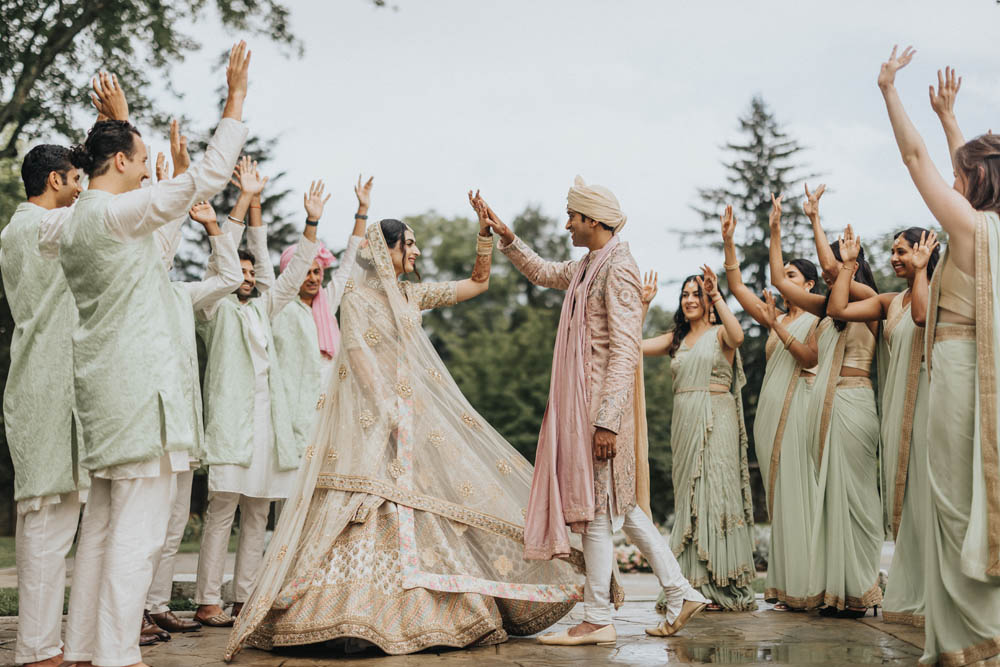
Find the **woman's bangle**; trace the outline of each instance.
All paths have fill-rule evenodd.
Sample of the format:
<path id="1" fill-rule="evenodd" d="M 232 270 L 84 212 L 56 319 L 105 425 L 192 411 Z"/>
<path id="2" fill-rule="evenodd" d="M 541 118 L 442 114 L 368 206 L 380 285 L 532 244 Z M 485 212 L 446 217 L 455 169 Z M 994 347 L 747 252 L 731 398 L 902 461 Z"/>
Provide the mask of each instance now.
<path id="1" fill-rule="evenodd" d="M 244 221 L 237 218 L 231 215 L 227 215 L 227 218 L 231 221 L 238 224 L 243 225 Z"/>
<path id="2" fill-rule="evenodd" d="M 354 216 L 355 219 L 366 220 L 369 218 L 366 214 L 357 214 L 357 212 Z"/>
<path id="3" fill-rule="evenodd" d="M 849 270 L 853 272 L 856 269 L 857 265 L 856 261 L 851 261 L 842 263 L 840 270 Z"/>
<path id="4" fill-rule="evenodd" d="M 791 334 L 789 334 L 786 340 L 782 341 L 783 345 L 786 350 L 790 349 L 790 348 L 793 343 L 795 339 L 794 338 Z"/>
<path id="5" fill-rule="evenodd" d="M 248 207 L 251 209 L 255 209 L 253 208 L 260 209 L 261 207 L 262 206 L 258 204 L 256 205 L 252 204 Z"/>
<path id="6" fill-rule="evenodd" d="M 716 293 L 714 296 L 710 297 L 713 304 L 715 304 L 719 302 L 724 300 L 721 294 Z"/>
<path id="7" fill-rule="evenodd" d="M 725 264 L 724 262 L 724 268 L 726 271 L 733 270 L 739 270 L 740 268 L 740 264 L 738 261 L 732 264 Z"/>

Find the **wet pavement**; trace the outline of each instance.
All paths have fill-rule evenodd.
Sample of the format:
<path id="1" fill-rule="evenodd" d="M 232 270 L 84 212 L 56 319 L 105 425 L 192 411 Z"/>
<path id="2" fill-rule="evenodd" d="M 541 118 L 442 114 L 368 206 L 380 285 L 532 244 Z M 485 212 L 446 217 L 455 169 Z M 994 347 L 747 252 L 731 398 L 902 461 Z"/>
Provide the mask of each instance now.
<path id="1" fill-rule="evenodd" d="M 376 649 L 350 655 L 325 647 L 303 647 L 272 653 L 245 648 L 231 663 L 239 667 L 302 667 L 321 665 L 408 667 L 416 665 L 474 665 L 484 667 L 495 665 L 556 666 L 690 664 L 738 664 L 777 663 L 803 665 L 847 665 L 870 664 L 915 665 L 920 657 L 923 638 L 922 629 L 882 623 L 880 617 L 861 621 L 823 618 L 814 613 L 778 612 L 759 600 L 760 611 L 749 613 L 702 613 L 674 638 L 655 638 L 646 636 L 643 628 L 655 626 L 661 619 L 650 600 L 629 601 L 616 615 L 618 639 L 616 647 L 543 647 L 530 638 L 513 638 L 504 645 L 467 650 L 445 649 L 404 656 L 386 656 Z M 221 667 L 226 664 L 221 660 L 229 629 L 207 628 L 197 633 L 175 634 L 172 641 L 144 649 L 144 661 L 152 667 Z M 17 618 L 0 618 L 0 665 L 11 665 Z M 576 623 L 583 617 L 581 604 L 554 629 Z"/>

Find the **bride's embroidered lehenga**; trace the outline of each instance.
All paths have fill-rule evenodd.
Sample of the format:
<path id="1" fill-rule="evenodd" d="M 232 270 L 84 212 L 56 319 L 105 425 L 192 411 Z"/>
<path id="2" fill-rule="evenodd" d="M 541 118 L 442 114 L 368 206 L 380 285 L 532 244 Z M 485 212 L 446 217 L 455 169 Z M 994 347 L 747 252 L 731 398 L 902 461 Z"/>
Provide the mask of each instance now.
<path id="1" fill-rule="evenodd" d="M 378 223 L 367 230 L 368 245 L 360 254 L 341 304 L 342 346 L 334 363 L 337 371 L 320 401 L 313 436 L 303 456 L 302 467 L 267 552 L 256 588 L 237 618 L 225 653 L 228 661 L 244 644 L 260 648 L 314 643 L 341 637 L 362 638 L 392 654 L 409 653 L 433 646 L 488 645 L 504 641 L 508 636 L 538 633 L 561 619 L 583 595 L 575 570 L 582 569 L 582 556 L 575 549 L 570 561 L 529 561 L 522 559 L 524 514 L 532 479 L 532 466 L 477 414 L 458 389 L 421 326 L 421 310 L 456 303 L 457 283 L 399 283 Z"/>

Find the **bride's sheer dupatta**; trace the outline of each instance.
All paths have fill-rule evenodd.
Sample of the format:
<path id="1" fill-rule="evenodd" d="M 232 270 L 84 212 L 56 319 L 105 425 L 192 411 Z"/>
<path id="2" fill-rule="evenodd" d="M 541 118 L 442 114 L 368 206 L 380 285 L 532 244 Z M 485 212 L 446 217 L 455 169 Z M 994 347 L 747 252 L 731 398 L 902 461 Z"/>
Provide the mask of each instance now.
<path id="1" fill-rule="evenodd" d="M 420 310 L 454 304 L 456 283 L 399 283 L 380 226 L 376 223 L 367 228 L 367 247 L 359 251 L 357 265 L 346 287 L 341 307 L 342 343 L 334 363 L 337 370 L 318 405 L 312 440 L 303 454 L 300 472 L 268 548 L 258 584 L 236 620 L 225 655 L 230 660 L 272 610 L 287 609 L 317 582 L 337 538 L 351 522 L 363 522 L 388 500 L 398 511 L 398 554 L 404 589 L 420 588 L 451 593 L 475 593 L 493 597 L 515 629 L 531 634 L 532 618 L 541 619 L 541 606 L 560 605 L 567 610 L 583 596 L 577 573 L 583 570 L 582 554 L 575 548 L 565 561 L 527 561 L 522 558 L 524 515 L 532 479 L 532 466 L 475 411 L 462 394 L 422 329 Z"/>

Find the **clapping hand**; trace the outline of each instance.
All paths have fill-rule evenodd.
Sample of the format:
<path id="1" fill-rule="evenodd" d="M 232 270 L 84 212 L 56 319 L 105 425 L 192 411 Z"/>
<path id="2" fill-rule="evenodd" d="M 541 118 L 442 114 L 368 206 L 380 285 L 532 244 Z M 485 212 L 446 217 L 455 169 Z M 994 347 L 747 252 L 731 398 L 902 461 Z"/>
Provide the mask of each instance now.
<path id="1" fill-rule="evenodd" d="M 243 156 L 237 164 L 234 170 L 234 176 L 230 182 L 240 188 L 243 194 L 254 196 L 259 196 L 270 177 L 261 177 L 257 167 L 257 162 L 252 160 L 249 156 Z"/>
<path id="2" fill-rule="evenodd" d="M 304 206 L 307 213 L 307 220 L 313 222 L 318 221 L 322 216 L 325 204 L 329 200 L 331 195 L 327 194 L 324 199 L 325 183 L 320 180 L 312 182 L 307 193 L 304 193 Z"/>
<path id="3" fill-rule="evenodd" d="M 645 274 L 641 294 L 641 300 L 644 305 L 648 306 L 658 292 L 658 272 L 650 271 Z"/>
<path id="4" fill-rule="evenodd" d="M 91 95 L 92 102 L 98 113 L 98 121 L 111 120 L 128 121 L 129 111 L 127 101 L 115 75 L 102 71 L 91 80 L 94 91 Z"/>
<path id="5" fill-rule="evenodd" d="M 913 254 L 912 263 L 914 270 L 919 271 L 926 268 L 933 253 L 939 246 L 936 233 L 933 231 L 925 232 L 921 234 L 920 241 L 912 249 Z"/>
<path id="6" fill-rule="evenodd" d="M 815 221 L 819 214 L 819 201 L 825 191 L 826 185 L 822 184 L 810 194 L 810 192 L 807 184 L 805 184 L 805 191 L 806 199 L 803 205 L 803 211 L 809 219 Z"/>
<path id="7" fill-rule="evenodd" d="M 170 147 L 174 168 L 172 177 L 176 177 L 186 172 L 190 165 L 191 161 L 188 151 L 188 140 L 186 136 L 181 134 L 178 121 L 175 119 L 171 121 L 170 132 Z"/>
<path id="8" fill-rule="evenodd" d="M 962 82 L 962 77 L 956 77 L 956 71 L 950 67 L 946 67 L 944 75 L 940 69 L 937 73 L 938 79 L 938 87 L 936 92 L 933 84 L 929 88 L 930 104 L 937 115 L 941 116 L 953 114 L 955 101 Z"/>
<path id="9" fill-rule="evenodd" d="M 860 237 L 855 235 L 852 227 L 848 225 L 839 239 L 839 248 L 842 262 L 844 263 L 856 261 L 860 253 L 861 244 Z"/>
<path id="10" fill-rule="evenodd" d="M 877 82 L 880 88 L 885 89 L 894 85 L 896 72 L 906 66 L 912 59 L 916 52 L 912 46 L 907 46 L 902 53 L 897 57 L 898 44 L 894 46 L 888 60 L 881 65 L 880 71 Z"/>
<path id="11" fill-rule="evenodd" d="M 780 222 L 782 210 L 781 204 L 782 196 L 771 193 L 772 204 L 772 208 L 769 215 L 769 225 L 771 232 L 780 231 Z"/>
<path id="12" fill-rule="evenodd" d="M 197 203 L 190 209 L 189 214 L 194 221 L 204 225 L 208 225 L 213 223 L 217 223 L 217 217 L 213 207 L 206 201 L 202 201 Z"/>

